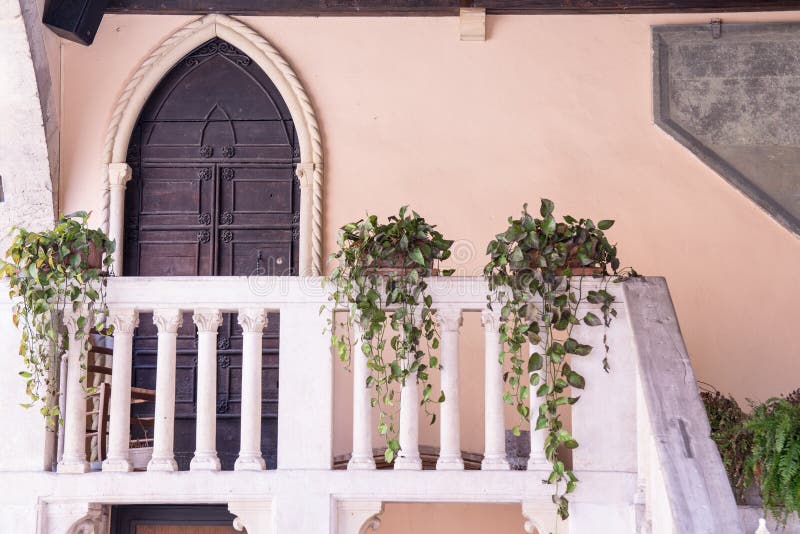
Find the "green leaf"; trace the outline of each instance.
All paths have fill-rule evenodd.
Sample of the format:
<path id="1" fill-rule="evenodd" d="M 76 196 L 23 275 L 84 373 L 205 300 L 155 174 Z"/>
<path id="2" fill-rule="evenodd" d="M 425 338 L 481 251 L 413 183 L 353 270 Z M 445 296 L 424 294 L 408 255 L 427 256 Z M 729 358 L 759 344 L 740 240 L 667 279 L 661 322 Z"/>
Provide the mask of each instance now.
<path id="1" fill-rule="evenodd" d="M 419 248 L 415 247 L 409 254 L 409 258 L 416 263 L 422 266 L 426 266 L 425 259 L 422 253 Z"/>
<path id="2" fill-rule="evenodd" d="M 598 326 L 604 323 L 600 320 L 597 316 L 591 312 L 587 312 L 583 319 L 584 323 L 590 326 Z"/>
<path id="3" fill-rule="evenodd" d="M 552 216 L 548 215 L 542 222 L 542 233 L 545 235 L 551 235 L 555 232 L 556 224 L 555 220 Z"/>
<path id="4" fill-rule="evenodd" d="M 575 388 L 582 389 L 585 387 L 585 380 L 583 376 L 578 373 L 574 371 L 570 371 L 567 376 L 567 381 L 571 386 Z"/>
<path id="5" fill-rule="evenodd" d="M 601 230 L 607 230 L 611 228 L 613 226 L 614 222 L 613 220 L 602 220 L 597 223 L 597 227 Z"/>
<path id="6" fill-rule="evenodd" d="M 541 198 L 540 213 L 542 217 L 547 217 L 553 213 L 554 208 L 554 204 L 550 199 Z"/>

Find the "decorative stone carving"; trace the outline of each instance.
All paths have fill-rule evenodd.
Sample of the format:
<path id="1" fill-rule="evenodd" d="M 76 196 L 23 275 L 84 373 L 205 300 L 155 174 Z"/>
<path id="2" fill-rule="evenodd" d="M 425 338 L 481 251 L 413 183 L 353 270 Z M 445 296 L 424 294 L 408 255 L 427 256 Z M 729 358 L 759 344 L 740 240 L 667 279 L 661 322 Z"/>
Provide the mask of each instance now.
<path id="1" fill-rule="evenodd" d="M 269 500 L 263 501 L 241 501 L 228 503 L 228 509 L 235 517 L 233 521 L 233 526 L 235 530 L 240 531 L 247 529 L 248 533 L 258 534 L 262 533 L 266 534 L 272 532 L 272 502 Z"/>
<path id="2" fill-rule="evenodd" d="M 228 225 L 233 223 L 234 218 L 232 213 L 230 212 L 223 212 L 221 215 L 220 220 L 220 224 L 224 225 Z"/>
<path id="3" fill-rule="evenodd" d="M 238 315 L 238 322 L 244 332 L 248 332 L 261 333 L 268 323 L 267 313 L 264 309 L 258 308 L 247 308 L 240 311 Z"/>
<path id="4" fill-rule="evenodd" d="M 221 175 L 224 180 L 228 181 L 232 181 L 235 177 L 235 169 L 230 167 L 224 167 L 221 171 Z"/>
<path id="5" fill-rule="evenodd" d="M 230 243 L 233 239 L 233 232 L 229 230 L 225 230 L 221 232 L 221 237 L 222 241 L 226 243 Z"/>
<path id="6" fill-rule="evenodd" d="M 175 334 L 182 325 L 183 315 L 180 310 L 172 309 L 157 309 L 153 311 L 153 323 L 157 326 L 158 332 L 170 333 Z"/>
<path id="7" fill-rule="evenodd" d="M 125 309 L 111 309 L 109 312 L 109 325 L 113 326 L 115 333 L 133 334 L 134 331 L 139 324 L 138 312 L 136 310 L 127 308 Z"/>
<path id="8" fill-rule="evenodd" d="M 192 316 L 194 322 L 197 326 L 198 332 L 211 332 L 216 333 L 219 327 L 222 323 L 222 313 L 218 310 L 212 310 L 198 309 Z"/>
<path id="9" fill-rule="evenodd" d="M 458 331 L 463 323 L 462 311 L 458 308 L 450 308 L 447 307 L 436 310 L 436 321 L 442 331 Z"/>
<path id="10" fill-rule="evenodd" d="M 214 152 L 214 150 L 212 146 L 208 145 L 204 145 L 200 148 L 199 152 L 200 156 L 204 158 L 209 158 L 213 156 Z"/>
<path id="11" fill-rule="evenodd" d="M 210 232 L 206 230 L 204 230 L 197 233 L 197 239 L 198 243 L 203 244 L 208 243 L 210 240 Z"/>
<path id="12" fill-rule="evenodd" d="M 340 534 L 365 534 L 369 531 L 377 531 L 381 524 L 380 516 L 383 512 L 383 503 L 380 501 L 346 501 L 342 500 L 336 502 L 337 514 L 337 532 Z"/>
<path id="13" fill-rule="evenodd" d="M 212 221 L 211 214 L 208 212 L 207 212 L 200 214 L 198 217 L 198 223 L 201 224 L 206 225 L 210 225 Z"/>
<path id="14" fill-rule="evenodd" d="M 232 158 L 235 154 L 235 147 L 234 147 L 230 145 L 226 145 L 222 147 L 222 156 L 228 158 Z"/>
<path id="15" fill-rule="evenodd" d="M 106 510 L 102 505 L 96 504 L 89 504 L 87 514 L 79 519 L 69 527 L 65 534 L 105 534 L 107 530 L 108 514 Z"/>
<path id="16" fill-rule="evenodd" d="M 202 168 L 197 171 L 197 177 L 202 181 L 208 181 L 210 180 L 212 176 L 212 172 L 210 168 Z"/>

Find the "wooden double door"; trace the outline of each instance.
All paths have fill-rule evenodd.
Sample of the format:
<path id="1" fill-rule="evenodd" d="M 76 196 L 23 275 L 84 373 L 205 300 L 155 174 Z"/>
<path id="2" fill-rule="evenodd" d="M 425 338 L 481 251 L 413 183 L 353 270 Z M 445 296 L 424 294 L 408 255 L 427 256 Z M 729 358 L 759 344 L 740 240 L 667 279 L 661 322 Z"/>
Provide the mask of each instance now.
<path id="1" fill-rule="evenodd" d="M 300 190 L 294 174 L 300 151 L 289 111 L 271 80 L 249 57 L 223 40 L 213 39 L 188 55 L 167 74 L 148 100 L 133 131 L 127 157 L 134 174 L 127 187 L 125 211 L 124 276 L 214 276 L 297 275 L 298 255 Z M 224 469 L 232 469 L 239 448 L 242 358 L 242 337 L 236 314 L 225 314 L 217 341 L 217 449 Z M 197 336 L 190 312 L 185 314 L 178 336 L 176 382 L 175 453 L 180 469 L 187 469 L 195 447 Z M 277 441 L 278 363 L 279 316 L 271 313 L 264 337 L 262 380 L 262 449 L 269 468 L 275 468 Z M 150 314 L 142 314 L 134 340 L 133 385 L 155 388 L 157 333 Z M 138 405 L 137 415 L 152 416 L 153 406 Z M 152 429 L 133 429 L 140 438 Z"/>

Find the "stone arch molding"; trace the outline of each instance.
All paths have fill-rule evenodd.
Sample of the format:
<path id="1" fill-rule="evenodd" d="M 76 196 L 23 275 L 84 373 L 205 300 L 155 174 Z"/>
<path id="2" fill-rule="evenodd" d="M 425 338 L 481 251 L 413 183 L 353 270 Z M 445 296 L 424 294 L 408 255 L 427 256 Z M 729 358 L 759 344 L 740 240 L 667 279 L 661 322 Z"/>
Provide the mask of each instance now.
<path id="1" fill-rule="evenodd" d="M 300 160 L 296 172 L 301 186 L 299 271 L 301 276 L 320 275 L 322 271 L 322 214 L 323 154 L 320 129 L 310 98 L 293 69 L 279 51 L 257 32 L 239 20 L 220 14 L 210 14 L 187 23 L 161 42 L 139 65 L 127 81 L 114 107 L 106 134 L 103 158 L 105 173 L 102 216 L 104 228 L 118 244 L 114 260 L 115 272 L 122 273 L 122 242 L 124 226 L 124 186 L 131 177 L 131 170 L 127 163 L 127 150 L 132 130 L 145 103 L 165 74 L 187 54 L 204 43 L 216 37 L 223 39 L 249 56 L 267 75 L 278 89 L 292 116 L 300 146 Z"/>

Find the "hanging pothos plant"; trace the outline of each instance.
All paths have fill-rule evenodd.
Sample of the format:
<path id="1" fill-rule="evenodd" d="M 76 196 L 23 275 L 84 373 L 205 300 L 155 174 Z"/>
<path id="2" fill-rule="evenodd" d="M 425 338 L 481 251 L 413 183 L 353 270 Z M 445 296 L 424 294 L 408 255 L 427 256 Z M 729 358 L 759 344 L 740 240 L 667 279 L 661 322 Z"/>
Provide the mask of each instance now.
<path id="1" fill-rule="evenodd" d="M 531 431 L 543 430 L 547 433 L 543 452 L 553 468 L 546 482 L 555 485 L 554 502 L 560 517 L 565 519 L 569 516 L 567 495 L 575 490 L 578 479 L 565 465 L 559 448 L 575 449 L 579 444 L 564 427 L 559 411 L 559 406 L 576 404 L 580 397 L 577 392 L 585 387 L 585 378 L 570 366 L 571 358 L 588 356 L 593 347 L 583 342 L 572 329 L 579 324 L 607 328 L 616 314 L 613 295 L 607 291 L 607 284 L 637 273 L 631 269 L 620 270 L 616 246 L 609 243 L 604 233 L 614 224 L 611 220 L 594 221 L 566 216 L 559 223 L 553 215 L 554 203 L 542 198 L 539 219 L 528 214 L 526 203 L 519 219 L 509 218 L 509 227 L 488 244 L 490 260 L 483 270 L 490 288 L 489 307 L 500 305 L 502 350 L 501 360 L 508 369 L 504 376 L 507 386 L 504 396 L 506 403 L 515 405 L 521 422 L 531 421 Z M 539 414 L 530 414 L 529 395 L 542 397 Z M 587 276 L 600 279 L 599 287 L 584 292 L 582 281 Z M 607 339 L 603 335 L 605 355 L 601 364 L 609 371 Z M 580 309 L 586 303 L 591 304 L 600 314 Z M 535 348 L 531 351 L 522 353 L 527 344 Z M 519 436 L 519 424 L 512 429 Z"/>
<path id="2" fill-rule="evenodd" d="M 428 286 L 424 277 L 436 274 L 452 276 L 453 270 L 438 271 L 439 262 L 449 257 L 452 243 L 417 213 L 402 206 L 397 216 L 390 216 L 384 224 L 373 215 L 340 228 L 337 252 L 330 257 L 338 262 L 327 280 L 332 285 L 331 300 L 338 303 L 348 303 L 350 310 L 346 320 L 337 329 L 330 325 L 332 343 L 341 361 L 349 366 L 351 358 L 366 358 L 368 367 L 367 387 L 372 391 L 371 404 L 379 410 L 378 432 L 386 441 L 386 461 L 391 463 L 400 449 L 394 420 L 395 386 L 402 386 L 407 379 L 416 379 L 422 388 L 421 404 L 433 425 L 436 416 L 429 409 L 430 402 L 444 402 L 444 392 L 437 398 L 432 396 L 432 386 L 429 381 L 429 370 L 439 368 L 438 358 L 432 352 L 438 348 L 439 338 L 430 296 L 425 294 Z M 360 337 L 361 352 L 353 355 L 353 343 L 348 331 L 355 325 Z"/>
<path id="3" fill-rule="evenodd" d="M 58 396 L 58 358 L 66 350 L 68 341 L 60 322 L 60 316 L 69 305 L 75 310 L 85 310 L 78 320 L 79 336 L 83 337 L 83 329 L 90 317 L 100 318 L 105 306 L 105 280 L 109 272 L 115 245 L 102 230 L 88 228 L 88 212 L 77 212 L 62 216 L 51 231 L 33 232 L 15 226 L 12 242 L 6 253 L 6 261 L 0 261 L 0 273 L 8 278 L 10 287 L 9 295 L 13 302 L 13 321 L 22 334 L 19 352 L 25 368 L 19 374 L 26 379 L 26 392 L 30 399 L 23 407 L 30 407 L 39 404 L 42 415 L 52 420 L 59 418 L 58 405 L 48 401 Z"/>

